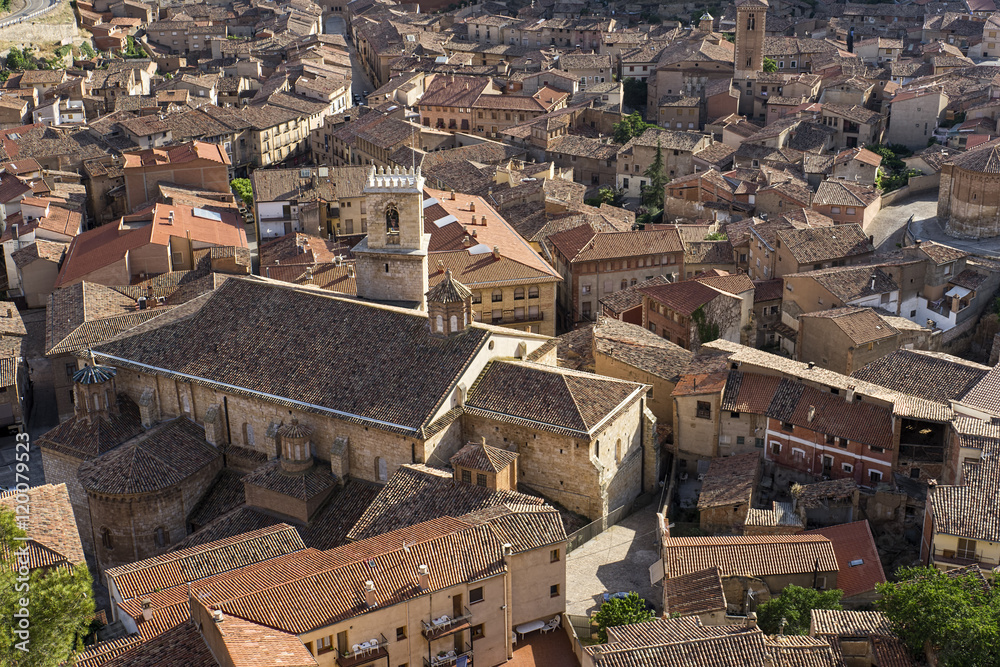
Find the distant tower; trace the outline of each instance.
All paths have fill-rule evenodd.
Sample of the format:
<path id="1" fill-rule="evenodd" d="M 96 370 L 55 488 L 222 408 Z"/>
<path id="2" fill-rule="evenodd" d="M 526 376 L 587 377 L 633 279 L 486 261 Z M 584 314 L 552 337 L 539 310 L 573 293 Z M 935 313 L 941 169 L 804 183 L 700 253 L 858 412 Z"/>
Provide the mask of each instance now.
<path id="1" fill-rule="evenodd" d="M 713 32 L 714 26 L 714 18 L 711 14 L 706 11 L 699 19 L 699 30 L 708 33 Z"/>
<path id="2" fill-rule="evenodd" d="M 464 285 L 453 278 L 452 271 L 448 269 L 443 280 L 427 293 L 427 309 L 431 333 L 438 336 L 449 336 L 460 333 L 466 329 L 471 322 L 471 308 L 472 292 Z"/>
<path id="3" fill-rule="evenodd" d="M 113 367 L 97 365 L 92 351 L 90 357 L 90 363 L 73 373 L 74 389 L 74 404 L 76 416 L 86 418 L 87 422 L 92 422 L 101 417 L 107 419 L 118 413 L 115 379 L 117 372 Z"/>
<path id="4" fill-rule="evenodd" d="M 736 5 L 737 18 L 736 23 L 734 71 L 734 79 L 741 81 L 755 79 L 758 73 L 763 72 L 763 52 L 765 37 L 766 13 L 769 6 L 768 0 L 737 0 Z"/>
<path id="5" fill-rule="evenodd" d="M 415 303 L 421 309 L 425 309 L 425 295 L 428 290 L 428 271 L 427 258 L 430 235 L 424 233 L 423 194 L 424 180 L 419 169 L 386 169 L 371 167 L 364 189 L 368 214 L 368 235 L 352 251 L 356 258 L 356 279 L 358 296 L 368 300 Z"/>

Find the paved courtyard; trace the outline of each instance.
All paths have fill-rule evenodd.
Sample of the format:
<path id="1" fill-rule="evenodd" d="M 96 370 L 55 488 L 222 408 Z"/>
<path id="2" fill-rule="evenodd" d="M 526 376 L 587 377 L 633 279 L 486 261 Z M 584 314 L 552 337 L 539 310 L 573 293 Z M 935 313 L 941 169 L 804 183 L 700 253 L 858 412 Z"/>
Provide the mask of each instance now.
<path id="1" fill-rule="evenodd" d="M 933 241 L 951 246 L 972 253 L 1000 258 L 1000 237 L 982 240 L 970 240 L 954 238 L 946 234 L 942 226 L 937 219 L 937 204 L 938 198 L 936 193 L 924 193 L 886 207 L 878 213 L 868 228 L 868 234 L 874 237 L 874 243 L 879 253 L 883 254 L 897 250 L 896 244 L 901 242 L 907 220 L 912 216 L 911 231 L 914 237 L 926 241 Z"/>
<path id="2" fill-rule="evenodd" d="M 658 559 L 656 540 L 656 503 L 651 503 L 604 532 L 569 554 L 567 561 L 567 614 L 588 616 L 599 608 L 605 592 L 634 591 L 657 607 L 661 606 L 660 586 L 649 585 L 649 566 Z"/>
<path id="3" fill-rule="evenodd" d="M 504 663 L 504 667 L 579 667 L 579 662 L 575 655 L 569 638 L 564 629 L 560 628 L 556 631 L 544 634 L 536 631 L 519 640 L 515 645 L 512 659 Z"/>

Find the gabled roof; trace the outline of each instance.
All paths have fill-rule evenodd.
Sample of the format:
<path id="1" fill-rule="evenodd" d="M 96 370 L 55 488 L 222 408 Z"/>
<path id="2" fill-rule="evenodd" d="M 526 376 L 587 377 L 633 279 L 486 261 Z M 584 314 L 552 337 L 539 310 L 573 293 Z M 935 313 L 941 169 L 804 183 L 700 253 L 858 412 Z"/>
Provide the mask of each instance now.
<path id="1" fill-rule="evenodd" d="M 713 458 L 705 474 L 697 506 L 699 510 L 720 506 L 749 504 L 759 474 L 760 456 L 755 451 L 741 455 Z"/>
<path id="2" fill-rule="evenodd" d="M 74 566 L 86 562 L 67 487 L 64 483 L 31 487 L 24 492 L 12 490 L 0 492 L 0 505 L 12 511 L 25 502 L 22 493 L 26 496 L 30 514 L 28 533 L 29 563 L 30 568 L 52 565 L 65 565 Z M 5 551 L 5 544 L 0 551 Z"/>
<path id="3" fill-rule="evenodd" d="M 641 291 L 651 299 L 668 307 L 684 315 L 689 316 L 696 310 L 718 297 L 722 292 L 697 281 L 685 281 L 677 283 L 671 283 L 643 288 Z"/>
<path id="4" fill-rule="evenodd" d="M 257 278 L 230 278 L 186 317 L 96 347 L 96 356 L 120 367 L 157 368 L 161 372 L 212 386 L 225 387 L 267 400 L 403 433 L 419 433 L 490 334 L 490 328 L 474 324 L 461 335 L 439 340 L 429 332 L 425 313 L 359 302 L 316 290 Z M 303 373 L 304 363 L 311 368 L 307 378 Z"/>
<path id="5" fill-rule="evenodd" d="M 465 406 L 467 412 L 500 421 L 515 423 L 531 423 L 534 428 L 542 428 L 589 438 L 600 431 L 619 411 L 645 393 L 646 385 L 534 363 L 513 361 L 491 361 L 469 391 Z M 534 388 L 530 393 L 523 390 L 529 386 Z"/>
<path id="6" fill-rule="evenodd" d="M 846 307 L 800 314 L 800 318 L 804 317 L 831 320 L 842 332 L 848 336 L 855 345 L 861 345 L 899 335 L 899 331 L 877 313 L 870 308 L 852 307 Z"/>
<path id="7" fill-rule="evenodd" d="M 877 584 L 882 583 L 886 581 L 879 555 L 868 521 L 863 520 L 850 523 L 836 525 L 802 532 L 806 535 L 821 535 L 831 540 L 840 570 L 837 579 L 837 587 L 844 592 L 845 598 L 874 591 Z"/>
<path id="8" fill-rule="evenodd" d="M 548 241 L 571 262 L 598 261 L 623 257 L 654 255 L 664 253 L 682 253 L 684 249 L 678 232 L 674 229 L 639 230 L 616 232 L 596 232 L 588 225 L 581 226 L 550 236 Z"/>
<path id="9" fill-rule="evenodd" d="M 807 264 L 829 260 L 855 256 L 874 252 L 874 246 L 859 224 L 853 223 L 828 227 L 778 230 L 777 235 L 783 246 L 795 259 L 800 264 Z"/>
<path id="10" fill-rule="evenodd" d="M 481 443 L 483 444 L 468 444 L 449 459 L 453 467 L 459 466 L 467 468 L 498 473 L 510 466 L 517 459 L 518 453 Z"/>
<path id="11" fill-rule="evenodd" d="M 602 316 L 592 330 L 592 336 L 594 352 L 608 356 L 619 362 L 669 381 L 674 382 L 693 357 L 693 353 L 657 335 L 638 325 Z"/>
<path id="12" fill-rule="evenodd" d="M 944 353 L 905 349 L 896 351 L 869 363 L 851 375 L 856 378 L 900 392 L 943 403 L 953 400 L 960 400 L 990 371 L 990 367 Z"/>
<path id="13" fill-rule="evenodd" d="M 711 567 L 703 570 L 676 577 L 670 577 L 663 580 L 665 605 L 664 614 L 696 615 L 716 611 L 724 611 L 726 607 L 726 600 L 718 567 Z"/>
<path id="14" fill-rule="evenodd" d="M 740 576 L 762 577 L 776 575 L 821 572 L 836 572 L 838 567 L 832 543 L 826 537 L 810 535 L 789 536 L 692 537 L 668 537 L 663 540 L 663 559 L 667 577 L 680 576 L 712 567 L 719 567 L 721 577 Z"/>
<path id="15" fill-rule="evenodd" d="M 473 512 L 500 509 L 519 511 L 550 509 L 543 499 L 513 491 L 494 490 L 490 488 L 456 482 L 451 471 L 434 468 L 419 464 L 408 465 L 403 464 L 392 476 L 347 534 L 347 538 L 353 541 L 370 538 L 427 521 L 447 517 L 457 518 Z"/>

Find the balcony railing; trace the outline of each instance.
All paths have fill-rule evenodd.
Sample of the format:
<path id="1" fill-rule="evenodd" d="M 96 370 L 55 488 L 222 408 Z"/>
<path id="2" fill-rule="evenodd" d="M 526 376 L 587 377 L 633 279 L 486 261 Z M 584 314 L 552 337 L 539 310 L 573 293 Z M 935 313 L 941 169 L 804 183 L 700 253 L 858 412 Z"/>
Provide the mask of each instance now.
<path id="1" fill-rule="evenodd" d="M 353 667 L 365 664 L 384 657 L 388 657 L 388 653 L 387 649 L 388 641 L 384 635 L 380 633 L 379 637 L 375 638 L 373 644 L 371 639 L 361 643 L 353 645 L 351 650 L 338 654 L 336 662 L 339 667 Z"/>
<path id="2" fill-rule="evenodd" d="M 934 562 L 939 562 L 962 566 L 976 564 L 980 565 L 983 569 L 991 569 L 1000 564 L 997 559 L 984 558 L 982 554 L 977 554 L 973 552 L 935 548 L 933 558 Z"/>
<path id="3" fill-rule="evenodd" d="M 436 654 L 430 658 L 423 657 L 424 667 L 448 667 L 457 663 L 458 659 L 464 656 L 469 658 L 468 663 L 471 663 L 471 659 L 473 652 L 471 644 L 465 642 L 464 650 L 460 652 L 456 650 L 452 650 L 442 655 Z"/>
<path id="4" fill-rule="evenodd" d="M 499 325 L 525 323 L 544 321 L 544 312 L 541 311 L 535 314 L 525 313 L 519 316 L 510 310 L 504 310 L 500 317 L 495 317 L 490 311 L 486 311 L 483 315 L 481 321 Z"/>
<path id="5" fill-rule="evenodd" d="M 467 607 L 464 607 L 462 615 L 453 618 L 447 617 L 447 620 L 442 620 L 446 617 L 441 617 L 437 623 L 433 620 L 429 621 L 421 621 L 423 627 L 422 632 L 427 639 L 431 640 L 450 635 L 462 630 L 470 627 L 471 613 Z"/>

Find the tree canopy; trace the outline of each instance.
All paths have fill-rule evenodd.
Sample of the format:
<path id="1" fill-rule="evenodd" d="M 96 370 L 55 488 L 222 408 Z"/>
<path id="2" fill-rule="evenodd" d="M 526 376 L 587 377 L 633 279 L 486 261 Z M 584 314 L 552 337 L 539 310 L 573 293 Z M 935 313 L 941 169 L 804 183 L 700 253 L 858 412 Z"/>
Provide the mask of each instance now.
<path id="1" fill-rule="evenodd" d="M 766 56 L 763 60 L 763 71 L 766 73 L 771 73 L 776 72 L 778 68 L 775 60 Z"/>
<path id="2" fill-rule="evenodd" d="M 33 50 L 31 46 L 27 46 L 22 49 L 12 45 L 7 55 L 6 64 L 8 69 L 21 71 L 26 70 L 34 70 L 38 68 L 33 56 Z"/>
<path id="3" fill-rule="evenodd" d="M 625 144 L 633 137 L 642 135 L 645 130 L 656 126 L 645 122 L 639 112 L 636 111 L 625 117 L 613 126 L 614 134 L 614 142 L 621 144 Z"/>
<path id="4" fill-rule="evenodd" d="M 607 628 L 644 622 L 654 618 L 653 612 L 647 609 L 645 602 L 635 591 L 628 593 L 627 597 L 613 598 L 603 603 L 594 618 L 598 628 L 600 643 L 608 642 Z"/>
<path id="5" fill-rule="evenodd" d="M 250 180 L 246 178 L 237 178 L 232 180 L 230 184 L 232 188 L 248 207 L 253 207 L 253 195 L 252 186 Z"/>
<path id="6" fill-rule="evenodd" d="M 15 540 L 26 535 L 15 523 L 13 511 L 0 507 L 0 614 L 5 620 L 0 625 L 0 665 L 7 667 L 56 667 L 66 660 L 87 633 L 94 614 L 94 603 L 91 577 L 85 563 L 71 568 L 36 569 L 30 572 L 26 582 L 20 578 L 17 569 L 15 551 L 21 544 Z M 22 610 L 27 610 L 28 640 L 24 645 L 24 637 L 18 635 Z"/>
<path id="7" fill-rule="evenodd" d="M 648 86 L 646 82 L 632 77 L 628 77 L 623 81 L 624 95 L 624 104 L 628 107 L 634 109 L 646 106 L 647 102 Z"/>
<path id="8" fill-rule="evenodd" d="M 899 581 L 878 584 L 877 589 L 881 597 L 875 605 L 889 618 L 895 632 L 914 656 L 922 655 L 927 647 L 937 651 L 941 667 L 983 667 L 997 664 L 997 658 L 1000 654 L 1000 589 L 984 585 L 982 578 L 969 573 L 950 576 L 934 567 L 900 568 L 897 574 Z"/>
<path id="9" fill-rule="evenodd" d="M 780 595 L 760 605 L 757 612 L 759 625 L 762 631 L 768 634 L 805 635 L 809 633 L 812 609 L 825 609 L 842 610 L 840 602 L 843 592 L 839 590 L 822 591 L 790 585 L 783 589 Z M 782 619 L 786 621 L 782 629 Z"/>
<path id="10" fill-rule="evenodd" d="M 649 179 L 648 185 L 643 188 L 641 192 L 641 199 L 643 204 L 651 209 L 662 210 L 664 201 L 664 188 L 668 181 L 664 171 L 664 163 L 661 142 L 658 137 L 656 154 L 652 163 L 642 174 Z"/>

